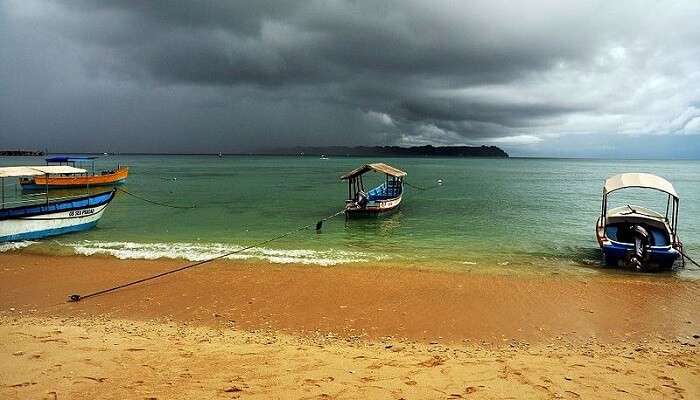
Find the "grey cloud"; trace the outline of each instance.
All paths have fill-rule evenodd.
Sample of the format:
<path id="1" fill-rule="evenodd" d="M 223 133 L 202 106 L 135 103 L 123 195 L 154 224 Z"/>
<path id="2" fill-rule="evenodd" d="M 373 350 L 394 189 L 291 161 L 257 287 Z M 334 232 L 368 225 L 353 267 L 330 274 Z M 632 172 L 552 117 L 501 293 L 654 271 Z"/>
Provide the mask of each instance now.
<path id="1" fill-rule="evenodd" d="M 468 121 L 497 123 L 507 127 L 515 128 L 532 126 L 531 121 L 541 120 L 542 118 L 577 112 L 586 112 L 586 108 L 577 108 L 565 105 L 544 103 L 516 104 L 500 103 L 494 104 L 471 100 L 435 98 L 416 98 L 403 103 L 402 107 L 413 120 L 429 120 L 451 122 Z"/>
<path id="2" fill-rule="evenodd" d="M 213 1 L 84 1 L 48 3 L 29 1 L 6 1 L 0 21 L 0 41 L 7 59 L 0 68 L 0 77 L 7 87 L 0 96 L 0 132 L 31 135 L 35 143 L 57 141 L 52 137 L 73 138 L 98 130 L 130 136 L 134 149 L 122 144 L 122 151 L 151 151 L 157 144 L 168 143 L 172 151 L 217 149 L 224 145 L 234 149 L 303 144 L 477 143 L 481 140 L 537 144 L 543 137 L 582 134 L 688 134 L 696 131 L 700 59 L 698 47 L 700 6 L 692 2 L 566 2 L 546 0 L 508 4 L 486 1 L 455 2 L 443 1 Z M 96 138 L 90 147 L 112 139 Z"/>

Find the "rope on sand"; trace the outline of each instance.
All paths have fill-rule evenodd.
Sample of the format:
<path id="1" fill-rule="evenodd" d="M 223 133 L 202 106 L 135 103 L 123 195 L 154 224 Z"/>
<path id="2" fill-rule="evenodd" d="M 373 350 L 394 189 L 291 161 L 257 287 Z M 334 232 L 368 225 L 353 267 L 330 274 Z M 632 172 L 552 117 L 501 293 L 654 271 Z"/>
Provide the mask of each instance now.
<path id="1" fill-rule="evenodd" d="M 289 231 L 274 237 L 245 247 L 237 250 L 232 251 L 204 260 L 196 262 L 154 275 L 105 289 L 90 293 L 85 295 L 73 294 L 69 298 L 69 302 L 77 302 L 92 297 L 104 294 L 151 280 L 205 264 L 254 248 L 261 246 L 286 237 L 311 227 L 315 226 L 317 232 L 321 229 L 323 222 L 331 219 L 345 212 L 345 208 L 339 211 L 322 219 L 315 223 L 305 225 Z"/>

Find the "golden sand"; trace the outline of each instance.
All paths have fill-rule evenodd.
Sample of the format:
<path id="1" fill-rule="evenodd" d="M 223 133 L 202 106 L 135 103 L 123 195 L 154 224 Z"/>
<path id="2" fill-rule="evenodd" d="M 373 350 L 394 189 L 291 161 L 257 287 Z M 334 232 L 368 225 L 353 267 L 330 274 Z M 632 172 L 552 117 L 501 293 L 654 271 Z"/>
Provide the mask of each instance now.
<path id="1" fill-rule="evenodd" d="M 180 265 L 178 261 L 126 261 L 97 257 L 46 257 L 3 253 L 0 257 L 0 398 L 520 398 L 700 398 L 700 358 L 698 351 L 700 328 L 700 283 L 665 277 L 549 277 L 484 275 L 348 266 L 329 268 L 222 262 L 77 303 L 65 303 L 69 293 L 85 293 Z"/>

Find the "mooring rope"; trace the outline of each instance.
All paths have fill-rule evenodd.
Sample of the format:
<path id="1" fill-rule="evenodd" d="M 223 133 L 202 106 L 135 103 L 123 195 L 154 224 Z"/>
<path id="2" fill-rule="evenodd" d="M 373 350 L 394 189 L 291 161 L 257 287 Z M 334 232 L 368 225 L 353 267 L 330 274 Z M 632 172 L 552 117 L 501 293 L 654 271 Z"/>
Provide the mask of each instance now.
<path id="1" fill-rule="evenodd" d="M 128 195 L 148 203 L 160 206 L 179 209 L 191 209 L 196 208 L 196 205 L 186 206 L 180 206 L 163 203 L 151 200 L 140 196 L 130 192 L 120 187 L 116 187 L 116 190 L 120 191 Z"/>
<path id="2" fill-rule="evenodd" d="M 675 247 L 677 251 L 681 254 L 682 257 L 684 257 L 693 264 L 697 267 L 700 268 L 700 264 L 699 264 L 690 257 L 679 247 Z"/>
<path id="3" fill-rule="evenodd" d="M 317 232 L 321 229 L 323 222 L 331 219 L 345 212 L 345 208 L 335 213 L 319 220 L 318 222 L 302 226 L 266 240 L 232 251 L 204 260 L 196 262 L 154 275 L 109 288 L 90 293 L 85 295 L 73 294 L 69 297 L 69 302 L 77 302 L 92 297 L 108 293 L 151 280 L 205 264 L 217 260 L 254 248 L 259 247 L 272 242 L 309 228 L 315 226 Z"/>
<path id="4" fill-rule="evenodd" d="M 405 185 L 415 189 L 423 191 L 427 191 L 435 189 L 441 187 L 443 183 L 442 179 L 438 179 L 437 184 L 433 186 L 427 187 L 428 188 L 415 185 L 412 184 L 406 181 L 403 182 L 404 184 Z"/>

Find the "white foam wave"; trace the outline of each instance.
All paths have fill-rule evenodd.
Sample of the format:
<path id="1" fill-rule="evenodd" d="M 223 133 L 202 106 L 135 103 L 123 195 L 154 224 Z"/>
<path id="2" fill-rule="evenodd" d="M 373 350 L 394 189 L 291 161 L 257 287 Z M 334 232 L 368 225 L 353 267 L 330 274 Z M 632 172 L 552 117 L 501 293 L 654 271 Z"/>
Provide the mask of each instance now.
<path id="1" fill-rule="evenodd" d="M 0 243 L 0 253 L 3 252 L 17 250 L 31 246 L 31 245 L 37 243 L 33 241 L 21 241 L 19 242 L 14 242 Z"/>
<path id="2" fill-rule="evenodd" d="M 242 247 L 215 243 L 210 244 L 198 243 L 148 243 L 87 241 L 63 244 L 72 247 L 77 254 L 86 255 L 103 254 L 108 255 L 121 259 L 143 259 L 150 260 L 162 258 L 177 259 L 185 259 L 191 261 L 200 261 L 215 257 L 226 253 L 242 249 Z M 364 253 L 335 250 L 295 250 L 260 248 L 255 248 L 225 257 L 229 259 L 236 259 L 241 260 L 255 258 L 283 264 L 295 263 L 300 264 L 313 264 L 328 266 L 340 264 L 372 261 L 381 259 L 381 257 Z"/>

